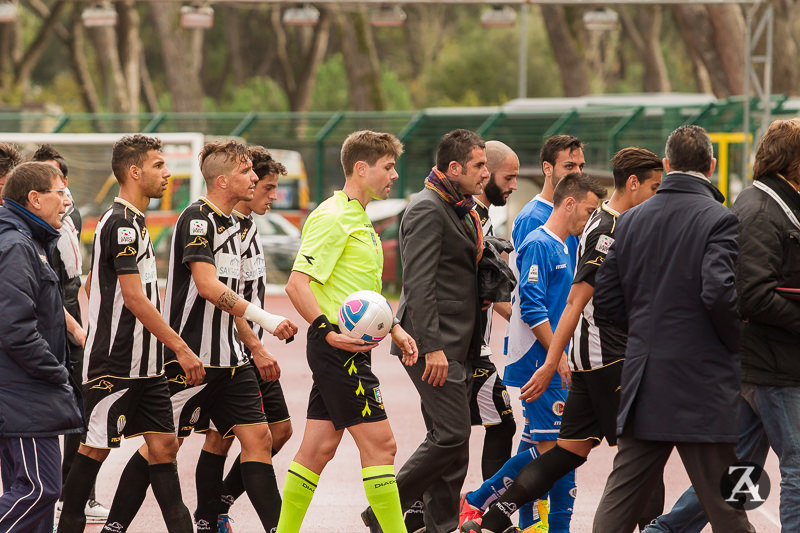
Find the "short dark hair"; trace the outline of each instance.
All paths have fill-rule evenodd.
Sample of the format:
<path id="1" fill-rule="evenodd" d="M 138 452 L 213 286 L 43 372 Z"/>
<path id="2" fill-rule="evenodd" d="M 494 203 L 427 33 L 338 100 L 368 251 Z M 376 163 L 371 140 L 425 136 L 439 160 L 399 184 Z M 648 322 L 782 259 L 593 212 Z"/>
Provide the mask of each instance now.
<path id="1" fill-rule="evenodd" d="M 485 142 L 478 134 L 472 131 L 464 129 L 456 129 L 444 135 L 441 140 L 436 153 L 436 167 L 441 173 L 446 173 L 451 161 L 455 161 L 463 167 L 465 167 L 472 157 L 472 152 L 474 148 L 485 148 Z"/>
<path id="2" fill-rule="evenodd" d="M 0 141 L 0 177 L 4 176 L 7 174 L 16 166 L 21 162 L 21 156 L 18 149 L 14 145 Z"/>
<path id="3" fill-rule="evenodd" d="M 553 201 L 554 207 L 558 207 L 566 198 L 571 197 L 579 202 L 583 200 L 588 193 L 594 193 L 599 199 L 603 199 L 607 194 L 606 189 L 595 179 L 585 174 L 578 172 L 574 172 L 566 175 L 556 186 L 554 190 Z"/>
<path id="4" fill-rule="evenodd" d="M 678 128 L 671 133 L 667 140 L 665 150 L 665 156 L 669 163 L 670 171 L 684 171 L 707 172 L 711 167 L 713 156 L 713 144 L 705 129 L 696 125 L 686 125 Z"/>
<path id="5" fill-rule="evenodd" d="M 112 170 L 118 182 L 122 184 L 127 177 L 128 170 L 132 166 L 142 167 L 149 151 L 161 151 L 162 147 L 162 142 L 159 138 L 138 134 L 123 136 L 114 144 L 112 150 L 112 158 L 111 162 Z"/>
<path id="6" fill-rule="evenodd" d="M 66 162 L 58 151 L 52 146 L 48 144 L 43 144 L 36 151 L 31 158 L 31 161 L 40 162 L 51 161 L 55 161 L 64 176 L 68 176 L 68 168 Z"/>
<path id="7" fill-rule="evenodd" d="M 49 164 L 40 162 L 26 162 L 18 165 L 11 170 L 8 175 L 2 191 L 3 197 L 11 200 L 17 203 L 23 207 L 27 205 L 29 191 L 36 191 L 43 192 L 52 187 L 53 178 L 56 177 L 63 179 L 63 175 L 60 170 Z"/>
<path id="8" fill-rule="evenodd" d="M 229 140 L 225 141 L 217 141 L 206 144 L 201 150 L 199 157 L 201 171 L 208 186 L 219 175 L 226 174 L 235 169 L 235 165 L 242 163 L 250 159 L 247 146 L 235 140 Z"/>
<path id="9" fill-rule="evenodd" d="M 364 161 L 370 166 L 374 166 L 378 160 L 385 156 L 392 156 L 397 160 L 403 152 L 403 145 L 392 133 L 384 133 L 367 130 L 360 130 L 350 134 L 343 143 L 340 155 L 341 163 L 346 177 L 353 174 L 355 164 L 359 161 Z"/>
<path id="10" fill-rule="evenodd" d="M 611 161 L 615 188 L 621 190 L 625 188 L 628 178 L 632 175 L 636 175 L 640 183 L 649 178 L 649 174 L 653 171 L 663 171 L 663 162 L 656 154 L 646 149 L 635 147 L 628 147 L 620 150 L 615 154 Z"/>
<path id="11" fill-rule="evenodd" d="M 800 182 L 800 177 L 797 173 L 800 166 L 800 119 L 795 118 L 788 120 L 777 120 L 773 121 L 759 143 L 756 153 L 753 168 L 753 179 L 757 180 L 767 175 L 780 174 L 795 183 Z"/>
<path id="12" fill-rule="evenodd" d="M 554 166 L 559 153 L 565 150 L 571 151 L 578 149 L 583 149 L 584 145 L 578 138 L 570 135 L 555 135 L 548 138 L 540 150 L 540 162 L 547 162 Z"/>
<path id="13" fill-rule="evenodd" d="M 267 149 L 262 146 L 255 145 L 248 147 L 248 154 L 253 164 L 253 169 L 260 181 L 270 175 L 286 175 L 287 171 L 284 165 L 275 160 Z"/>

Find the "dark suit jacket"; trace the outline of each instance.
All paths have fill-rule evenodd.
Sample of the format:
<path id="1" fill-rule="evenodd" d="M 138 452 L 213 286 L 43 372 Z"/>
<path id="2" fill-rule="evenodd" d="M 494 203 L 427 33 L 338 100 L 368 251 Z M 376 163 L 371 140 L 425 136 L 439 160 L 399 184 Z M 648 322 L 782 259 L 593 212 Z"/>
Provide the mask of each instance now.
<path id="1" fill-rule="evenodd" d="M 737 254 L 738 221 L 735 215 L 721 203 L 723 197 L 715 187 L 699 178 L 685 174 L 669 174 L 655 197 L 623 214 L 618 221 L 614 244 L 597 274 L 593 300 L 596 314 L 628 328 L 628 342 L 622 378 L 617 432 L 630 423 L 636 439 L 681 442 L 737 442 L 737 399 L 740 388 L 740 378 L 734 266 Z"/>
<path id="2" fill-rule="evenodd" d="M 403 272 L 403 285 L 397 314 L 403 328 L 416 340 L 420 355 L 442 349 L 448 359 L 460 361 L 471 359 L 480 349 L 480 334 L 478 323 L 480 310 L 477 281 L 476 246 L 453 208 L 433 191 L 424 189 L 412 199 L 401 221 L 399 241 Z M 399 354 L 397 347 L 393 346 L 393 353 Z"/>

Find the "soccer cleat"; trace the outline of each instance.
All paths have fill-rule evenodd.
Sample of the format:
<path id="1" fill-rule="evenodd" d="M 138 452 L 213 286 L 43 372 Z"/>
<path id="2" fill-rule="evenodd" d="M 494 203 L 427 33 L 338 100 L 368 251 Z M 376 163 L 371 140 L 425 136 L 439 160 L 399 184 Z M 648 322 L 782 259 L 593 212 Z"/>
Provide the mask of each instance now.
<path id="1" fill-rule="evenodd" d="M 361 518 L 365 526 L 369 528 L 370 533 L 382 533 L 382 529 L 371 507 L 367 507 L 361 514 Z"/>
<path id="2" fill-rule="evenodd" d="M 468 501 L 466 496 L 470 493 L 466 493 L 461 496 L 459 507 L 459 519 L 458 526 L 461 527 L 466 522 L 473 521 L 480 526 L 481 518 L 483 514 L 483 510 L 472 505 Z"/>
<path id="3" fill-rule="evenodd" d="M 233 529 L 231 525 L 232 519 L 229 515 L 225 514 L 218 515 L 218 533 L 233 533 Z"/>
<path id="4" fill-rule="evenodd" d="M 537 508 L 540 520 L 540 524 L 544 524 L 544 529 L 540 530 L 547 533 L 548 522 L 549 508 L 549 500 L 545 499 L 537 501 Z"/>
<path id="5" fill-rule="evenodd" d="M 460 527 L 459 531 L 462 533 L 519 533 L 522 531 L 516 526 L 510 526 L 501 532 L 495 532 L 491 530 L 487 529 L 481 527 L 480 523 L 479 523 L 474 520 L 466 522 Z"/>
<path id="6" fill-rule="evenodd" d="M 521 533 L 548 533 L 549 530 L 548 525 L 545 521 L 540 521 L 526 529 Z"/>
<path id="7" fill-rule="evenodd" d="M 84 511 L 86 518 L 86 524 L 105 524 L 109 515 L 109 510 L 100 503 L 93 499 L 87 501 Z"/>

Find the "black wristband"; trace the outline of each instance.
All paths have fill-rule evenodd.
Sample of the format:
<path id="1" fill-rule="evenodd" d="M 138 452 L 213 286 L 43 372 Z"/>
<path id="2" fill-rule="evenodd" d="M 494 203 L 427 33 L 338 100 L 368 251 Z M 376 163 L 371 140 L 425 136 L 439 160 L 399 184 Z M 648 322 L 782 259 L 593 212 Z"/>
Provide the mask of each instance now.
<path id="1" fill-rule="evenodd" d="M 326 315 L 321 314 L 310 324 L 309 332 L 312 336 L 317 337 L 324 341 L 329 332 L 336 332 Z"/>

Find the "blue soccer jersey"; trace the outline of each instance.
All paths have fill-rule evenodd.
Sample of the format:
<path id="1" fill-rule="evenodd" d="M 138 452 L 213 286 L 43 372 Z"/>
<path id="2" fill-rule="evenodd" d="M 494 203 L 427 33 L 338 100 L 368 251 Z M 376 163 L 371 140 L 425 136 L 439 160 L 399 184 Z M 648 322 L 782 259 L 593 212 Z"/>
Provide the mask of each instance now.
<path id="1" fill-rule="evenodd" d="M 542 198 L 539 194 L 526 204 L 514 220 L 512 227 L 512 242 L 516 249 L 523 243 L 526 237 L 532 232 L 546 222 L 553 210 L 553 203 Z M 575 236 L 570 235 L 566 241 L 572 261 L 573 266 L 577 261 L 577 252 L 579 244 L 579 239 Z"/>
<path id="2" fill-rule="evenodd" d="M 554 331 L 563 310 L 572 284 L 574 269 L 574 262 L 571 258 L 567 245 L 551 231 L 542 226 L 536 229 L 523 240 L 516 253 L 515 266 L 519 274 L 518 293 L 512 299 L 512 312 L 506 346 L 507 362 L 503 380 L 505 384 L 520 387 L 525 384 L 546 358 L 546 351 L 533 334 L 532 328 L 548 321 Z M 553 380 L 558 379 L 560 384 L 560 377 L 556 375 Z"/>

